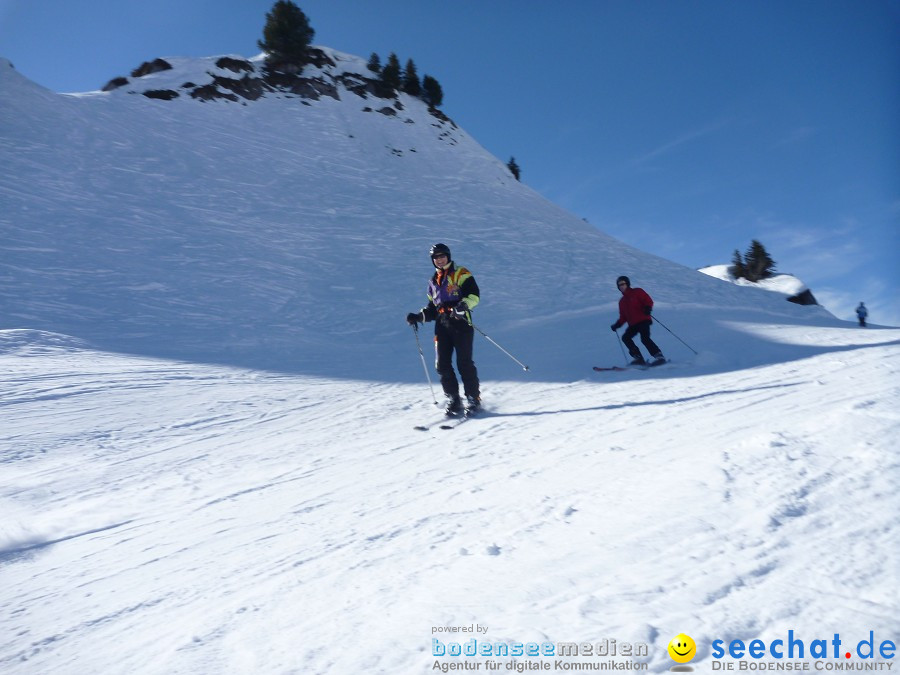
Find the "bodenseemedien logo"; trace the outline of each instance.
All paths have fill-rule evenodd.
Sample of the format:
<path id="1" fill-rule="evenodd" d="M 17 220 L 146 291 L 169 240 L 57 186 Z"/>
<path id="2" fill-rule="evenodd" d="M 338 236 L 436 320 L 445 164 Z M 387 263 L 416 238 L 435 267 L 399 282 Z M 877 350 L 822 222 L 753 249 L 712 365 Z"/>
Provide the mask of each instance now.
<path id="1" fill-rule="evenodd" d="M 693 671 L 693 667 L 685 665 L 691 661 L 697 653 L 695 641 L 689 636 L 681 632 L 669 642 L 667 650 L 671 659 L 680 665 L 674 666 L 669 670 L 683 672 L 688 671 Z"/>
<path id="2" fill-rule="evenodd" d="M 481 636 L 459 641 L 431 637 L 432 671 L 446 673 L 459 670 L 487 672 L 496 671 L 523 673 L 535 671 L 567 672 L 572 671 L 627 670 L 649 671 L 649 644 L 642 642 L 631 643 L 615 639 L 606 638 L 593 642 L 548 641 L 539 642 L 526 642 L 505 638 L 490 639 Z M 470 626 L 434 626 L 432 632 L 473 632 L 472 627 L 486 635 L 488 627 L 474 624 Z"/>

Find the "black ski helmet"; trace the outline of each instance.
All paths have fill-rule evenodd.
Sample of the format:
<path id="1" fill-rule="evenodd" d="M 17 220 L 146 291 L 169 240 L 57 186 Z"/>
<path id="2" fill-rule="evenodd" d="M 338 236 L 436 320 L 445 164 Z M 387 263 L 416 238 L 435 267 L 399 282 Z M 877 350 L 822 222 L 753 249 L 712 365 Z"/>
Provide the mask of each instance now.
<path id="1" fill-rule="evenodd" d="M 437 255 L 445 254 L 450 261 L 451 259 L 451 254 L 450 250 L 448 246 L 442 243 L 435 243 L 430 249 L 430 256 L 432 259 Z"/>
<path id="2" fill-rule="evenodd" d="M 630 289 L 631 285 L 629 277 L 622 275 L 617 278 L 616 282 L 617 288 L 619 283 L 624 282 L 625 282 Z"/>

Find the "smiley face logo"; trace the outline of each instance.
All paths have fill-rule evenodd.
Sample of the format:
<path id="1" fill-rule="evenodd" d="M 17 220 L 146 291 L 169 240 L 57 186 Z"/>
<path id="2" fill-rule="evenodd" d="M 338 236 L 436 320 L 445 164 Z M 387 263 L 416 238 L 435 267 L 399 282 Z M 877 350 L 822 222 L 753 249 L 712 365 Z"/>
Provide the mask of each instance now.
<path id="1" fill-rule="evenodd" d="M 671 658 L 678 663 L 688 663 L 696 654 L 696 645 L 693 639 L 686 634 L 680 633 L 672 639 L 668 645 L 668 652 Z"/>

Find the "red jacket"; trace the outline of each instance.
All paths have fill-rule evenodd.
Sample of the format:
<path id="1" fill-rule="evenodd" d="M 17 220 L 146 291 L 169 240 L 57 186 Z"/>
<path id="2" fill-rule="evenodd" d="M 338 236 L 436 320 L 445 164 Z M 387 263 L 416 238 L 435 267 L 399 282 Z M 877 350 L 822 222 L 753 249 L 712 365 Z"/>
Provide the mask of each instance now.
<path id="1" fill-rule="evenodd" d="M 627 288 L 619 301 L 620 316 L 616 324 L 616 329 L 627 322 L 629 326 L 646 321 L 652 321 L 649 312 L 653 305 L 651 297 L 641 288 Z"/>

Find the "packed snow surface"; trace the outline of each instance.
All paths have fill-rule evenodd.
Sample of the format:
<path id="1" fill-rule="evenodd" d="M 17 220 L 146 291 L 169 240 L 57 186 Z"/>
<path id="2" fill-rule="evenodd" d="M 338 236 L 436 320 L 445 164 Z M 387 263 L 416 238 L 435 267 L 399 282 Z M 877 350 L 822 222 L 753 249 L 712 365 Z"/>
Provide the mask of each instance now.
<path id="1" fill-rule="evenodd" d="M 831 639 L 838 632 L 846 645 L 900 638 L 898 583 L 898 329 L 856 327 L 817 307 L 794 306 L 778 294 L 728 284 L 622 244 L 530 191 L 461 130 L 408 97 L 379 102 L 347 91 L 315 101 L 274 94 L 250 103 L 151 100 L 129 90 L 62 96 L 41 89 L 0 62 L 0 465 L 0 672 L 18 674 L 147 673 L 427 673 L 466 663 L 486 673 L 489 658 L 434 654 L 475 637 L 499 645 L 614 641 L 648 646 L 637 662 L 658 673 L 671 668 L 666 644 L 682 631 L 697 641 L 696 669 L 711 670 L 713 640 Z M 530 367 L 527 372 L 479 334 L 474 354 L 482 379 L 484 414 L 445 431 L 405 314 L 422 307 L 429 270 L 428 246 L 442 240 L 475 275 L 483 293 L 474 321 L 491 339 Z M 653 336 L 671 362 L 650 370 L 597 373 L 590 366 L 622 365 L 615 278 L 624 273 L 655 298 Z M 157 79 L 176 82 L 207 67 L 187 60 Z M 550 663 L 555 659 L 505 657 L 502 668 Z M 336 74 L 365 65 L 334 53 Z M 432 370 L 429 324 L 418 336 Z"/>
<path id="2" fill-rule="evenodd" d="M 505 380 L 500 372 L 484 373 L 485 414 L 452 430 L 412 428 L 441 419 L 424 384 L 348 381 L 131 357 L 94 351 L 52 335 L 14 331 L 0 332 L 0 441 L 3 449 L 0 540 L 0 669 L 7 673 L 431 673 L 433 628 L 481 624 L 490 642 L 598 641 L 604 638 L 648 644 L 651 671 L 670 668 L 664 645 L 682 631 L 696 639 L 702 669 L 714 638 L 781 638 L 790 629 L 811 639 L 839 632 L 848 640 L 897 635 L 898 476 L 898 330 L 756 326 L 733 349 L 760 349 L 761 337 L 813 353 L 785 363 L 774 348 L 768 365 L 697 374 L 696 361 L 671 344 L 677 362 L 654 369 L 529 383 Z M 437 634 L 445 642 L 474 636 Z"/>

